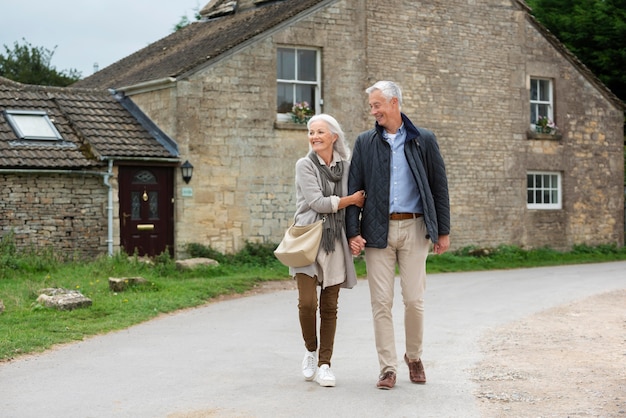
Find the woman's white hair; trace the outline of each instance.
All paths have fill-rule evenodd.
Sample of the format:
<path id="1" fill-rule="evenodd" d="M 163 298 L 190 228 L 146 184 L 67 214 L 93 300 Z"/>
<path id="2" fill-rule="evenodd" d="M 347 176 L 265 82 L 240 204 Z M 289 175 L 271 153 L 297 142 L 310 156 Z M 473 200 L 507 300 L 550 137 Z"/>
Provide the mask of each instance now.
<path id="1" fill-rule="evenodd" d="M 375 90 L 380 90 L 387 101 L 388 101 L 395 97 L 398 99 L 398 103 L 400 108 L 402 105 L 402 94 L 401 89 L 395 82 L 383 80 L 377 82 L 373 85 L 371 87 L 367 88 L 365 92 L 369 95 Z"/>
<path id="2" fill-rule="evenodd" d="M 338 152 L 341 157 L 345 160 L 349 160 L 350 156 L 350 150 L 345 140 L 345 135 L 340 125 L 336 119 L 332 116 L 327 114 L 316 114 L 309 119 L 307 123 L 307 127 L 310 131 L 310 126 L 312 122 L 319 121 L 324 121 L 327 125 L 331 133 L 336 134 L 339 138 L 335 141 L 333 149 Z M 312 149 L 309 143 L 309 152 Z"/>

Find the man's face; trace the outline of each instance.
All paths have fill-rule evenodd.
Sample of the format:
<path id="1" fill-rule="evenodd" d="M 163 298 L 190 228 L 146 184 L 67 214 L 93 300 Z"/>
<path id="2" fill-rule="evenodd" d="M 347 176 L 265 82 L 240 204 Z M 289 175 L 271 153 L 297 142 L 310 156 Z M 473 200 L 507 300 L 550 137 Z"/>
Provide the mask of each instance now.
<path id="1" fill-rule="evenodd" d="M 394 97 L 387 101 L 380 90 L 373 90 L 369 96 L 370 114 L 374 116 L 379 125 L 386 127 L 393 120 L 397 119 L 399 116 L 398 100 Z"/>

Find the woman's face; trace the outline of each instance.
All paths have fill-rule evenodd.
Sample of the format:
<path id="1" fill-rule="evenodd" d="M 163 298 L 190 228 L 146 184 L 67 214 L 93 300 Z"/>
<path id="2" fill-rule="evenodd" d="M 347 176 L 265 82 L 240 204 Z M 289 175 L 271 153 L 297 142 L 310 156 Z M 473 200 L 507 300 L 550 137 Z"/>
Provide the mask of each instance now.
<path id="1" fill-rule="evenodd" d="M 332 154 L 334 143 L 337 139 L 338 135 L 332 133 L 329 128 L 326 122 L 322 120 L 316 120 L 311 123 L 309 129 L 308 137 L 311 147 L 316 153 L 324 155 Z"/>

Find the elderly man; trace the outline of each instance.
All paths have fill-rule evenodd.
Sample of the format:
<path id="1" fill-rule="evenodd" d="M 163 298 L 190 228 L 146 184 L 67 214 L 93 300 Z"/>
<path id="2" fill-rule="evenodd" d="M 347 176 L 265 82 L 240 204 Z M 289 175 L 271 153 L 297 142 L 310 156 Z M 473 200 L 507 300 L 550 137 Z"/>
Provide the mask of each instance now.
<path id="1" fill-rule="evenodd" d="M 404 359 L 408 366 L 411 382 L 421 384 L 427 382 L 421 357 L 423 349 L 423 320 L 426 273 L 426 262 L 431 240 L 435 254 L 442 254 L 449 248 L 450 218 L 448 187 L 445 166 L 435 136 L 431 131 L 417 127 L 401 112 L 402 96 L 400 88 L 392 81 L 379 81 L 367 89 L 371 114 L 376 120 L 374 128 L 360 134 L 355 142 L 349 177 L 348 194 L 364 189 L 367 197 L 362 209 L 355 206 L 347 207 L 346 228 L 352 253 L 356 255 L 365 250 L 376 344 L 380 369 L 377 387 L 381 389 L 392 389 L 396 384 L 397 358 L 392 313 L 396 266 L 398 266 L 405 312 L 404 318 L 406 345 Z"/>

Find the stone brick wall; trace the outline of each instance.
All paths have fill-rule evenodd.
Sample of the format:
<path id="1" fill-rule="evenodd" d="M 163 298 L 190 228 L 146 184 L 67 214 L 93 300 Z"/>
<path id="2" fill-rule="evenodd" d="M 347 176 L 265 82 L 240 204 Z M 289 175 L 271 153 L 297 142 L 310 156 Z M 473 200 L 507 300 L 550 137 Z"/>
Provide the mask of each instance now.
<path id="1" fill-rule="evenodd" d="M 227 56 L 185 80 L 178 81 L 174 91 L 141 94 L 132 98 L 178 142 L 182 160 L 189 159 L 194 166 L 193 197 L 176 196 L 176 252 L 183 256 L 185 243 L 196 242 L 227 252 L 239 251 L 247 240 L 257 242 L 278 242 L 294 213 L 294 163 L 308 151 L 307 131 L 275 123 L 277 46 L 319 47 L 322 52 L 322 85 L 323 111 L 338 118 L 351 145 L 358 133 L 373 126 L 364 89 L 379 79 L 392 79 L 403 87 L 405 113 L 418 125 L 435 131 L 448 169 L 451 196 L 453 249 L 471 245 L 483 247 L 510 244 L 528 247 L 549 246 L 562 249 L 578 243 L 624 243 L 624 215 L 622 129 L 621 111 L 587 79 L 571 61 L 555 49 L 527 19 L 522 9 L 512 0 L 457 0 L 428 2 L 344 0 L 335 2 Z M 555 81 L 556 122 L 563 131 L 560 141 L 529 138 L 529 78 L 548 77 Z M 530 170 L 560 171 L 563 177 L 563 210 L 527 210 L 526 173 Z"/>
<path id="2" fill-rule="evenodd" d="M 103 184 L 103 176 L 93 175 L 40 174 L 23 174 L 0 174 L 0 212 L 2 216 L 0 233 L 2 237 L 12 233 L 17 246 L 22 249 L 33 247 L 41 249 L 51 249 L 62 257 L 93 257 L 107 253 L 107 224 L 106 219 L 107 189 Z"/>

